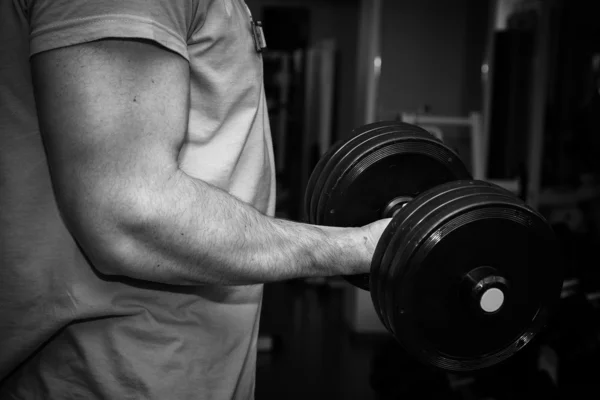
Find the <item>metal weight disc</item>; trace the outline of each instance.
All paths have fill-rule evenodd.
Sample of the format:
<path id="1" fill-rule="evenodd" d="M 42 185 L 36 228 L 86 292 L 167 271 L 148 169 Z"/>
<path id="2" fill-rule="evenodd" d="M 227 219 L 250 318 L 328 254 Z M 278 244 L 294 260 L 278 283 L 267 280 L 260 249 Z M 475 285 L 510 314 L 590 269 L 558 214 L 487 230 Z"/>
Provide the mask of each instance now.
<path id="1" fill-rule="evenodd" d="M 415 249 L 420 243 L 419 238 L 423 237 L 424 229 L 429 229 L 425 222 L 437 224 L 441 218 L 450 218 L 452 215 L 446 214 L 449 207 L 460 207 L 464 204 L 470 205 L 482 199 L 500 201 L 507 201 L 512 204 L 516 201 L 523 203 L 507 190 L 487 182 L 479 181 L 455 181 L 435 188 L 421 196 L 412 203 L 414 211 L 404 219 L 386 253 L 388 262 L 385 266 L 385 279 L 380 292 L 386 310 L 393 310 L 396 304 L 395 295 L 395 283 L 402 279 L 403 275 L 407 270 L 406 266 Z M 393 333 L 395 324 L 393 311 L 386 314 Z"/>
<path id="2" fill-rule="evenodd" d="M 322 174 L 326 179 L 322 186 L 316 209 L 316 222 L 323 225 L 338 226 L 362 226 L 385 217 L 390 217 L 408 201 L 423 191 L 443 183 L 459 179 L 469 179 L 470 175 L 458 156 L 450 149 L 426 131 L 418 127 L 398 122 L 393 125 L 373 131 L 345 147 L 329 174 Z M 366 290 L 370 289 L 369 274 L 345 277 L 352 283 Z"/>
<path id="3" fill-rule="evenodd" d="M 360 128 L 353 130 L 349 139 L 339 141 L 333 146 L 321 157 L 313 170 L 309 179 L 305 193 L 305 198 L 304 202 L 306 218 L 309 223 L 316 223 L 316 207 L 318 200 L 318 196 L 327 177 L 336 164 L 340 156 L 344 154 L 344 149 L 348 146 L 352 146 L 353 142 L 363 140 L 365 136 L 377 130 L 395 125 L 395 121 L 383 121 L 366 125 Z M 317 200 L 313 199 L 316 194 Z"/>
<path id="4" fill-rule="evenodd" d="M 406 245 L 405 240 L 410 232 L 422 220 L 422 211 L 426 206 L 430 209 L 438 204 L 444 203 L 446 198 L 457 191 L 464 190 L 463 185 L 458 181 L 452 181 L 435 187 L 420 194 L 397 213 L 382 235 L 376 249 L 372 264 L 370 281 L 374 283 L 371 286 L 371 295 L 373 303 L 385 326 L 394 334 L 394 329 L 392 319 L 394 314 L 385 312 L 391 307 L 384 307 L 381 311 L 381 305 L 392 302 L 393 289 L 389 277 L 394 271 L 390 271 L 390 265 L 393 259 L 398 253 L 397 249 L 404 249 Z M 498 194 L 498 186 L 484 182 L 480 182 L 477 186 L 471 185 L 465 194 L 476 193 L 480 195 L 486 191 Z M 511 192 L 505 191 L 506 196 L 514 197 Z"/>
<path id="5" fill-rule="evenodd" d="M 320 177 L 325 167 L 332 157 L 342 146 L 345 142 L 340 141 L 333 146 L 320 158 L 312 172 L 306 187 L 304 200 L 305 220 L 310 223 L 314 223 L 314 214 L 312 211 L 311 205 L 314 201 L 312 199 L 316 192 L 315 190 L 316 184 Z"/>
<path id="6" fill-rule="evenodd" d="M 461 308 L 455 308 L 466 314 L 476 326 L 480 328 L 481 319 L 483 316 L 489 325 L 493 320 L 503 316 L 510 315 L 503 323 L 489 327 L 489 332 L 478 331 L 463 321 L 451 317 L 452 302 L 447 298 L 430 296 L 430 304 L 444 304 L 445 308 L 441 313 L 449 318 L 446 322 L 452 322 L 446 327 L 443 322 L 440 326 L 444 326 L 446 334 L 444 336 L 447 340 L 446 344 L 450 343 L 455 346 L 461 343 L 460 338 L 471 346 L 471 350 L 475 349 L 477 351 L 469 353 L 464 348 L 460 350 L 454 349 L 454 355 L 445 355 L 449 351 L 442 351 L 438 348 L 430 349 L 429 358 L 424 356 L 427 352 L 423 345 L 426 336 L 421 331 L 418 336 L 419 344 L 414 341 L 411 345 L 421 349 L 421 357 L 426 361 L 434 363 L 443 368 L 457 370 L 467 370 L 480 368 L 501 361 L 517 351 L 533 337 L 541 325 L 545 312 L 539 311 L 539 318 L 533 315 L 536 309 L 540 310 L 548 308 L 538 308 L 532 303 L 522 298 L 516 302 L 521 305 L 518 310 L 526 313 L 527 307 L 522 306 L 523 302 L 531 307 L 529 311 L 535 310 L 519 322 L 514 313 L 510 314 L 511 299 L 519 298 L 514 291 L 519 285 L 512 283 L 509 290 L 501 290 L 503 305 L 498 311 L 490 314 L 482 311 L 482 306 L 471 296 L 466 297 L 471 300 L 465 301 L 461 293 L 465 294 L 463 289 L 458 289 Z M 434 206 L 424 207 L 419 218 L 421 220 L 418 229 L 412 230 L 403 243 L 409 243 L 398 259 L 397 257 L 394 261 L 398 274 L 391 279 L 396 285 L 401 284 L 415 285 L 410 274 L 417 273 L 423 273 L 423 261 L 417 258 L 407 261 L 407 257 L 413 257 L 423 237 L 427 237 L 424 232 L 433 232 L 431 237 L 438 246 L 442 246 L 444 237 L 440 237 L 438 230 L 431 228 L 431 224 L 440 224 L 440 218 L 445 218 L 450 221 L 461 214 L 458 210 L 462 208 L 469 209 L 465 204 L 474 203 L 485 211 L 495 210 L 489 204 L 486 210 L 485 202 L 498 205 L 508 206 L 511 211 L 506 215 L 513 216 L 523 212 L 523 221 L 538 221 L 532 225 L 528 222 L 522 225 L 511 226 L 514 231 L 502 232 L 499 225 L 486 227 L 493 233 L 499 237 L 493 239 L 486 235 L 485 229 L 476 231 L 477 223 L 466 228 L 462 226 L 463 232 L 468 232 L 475 236 L 471 245 L 452 242 L 452 246 L 458 246 L 463 257 L 474 257 L 485 248 L 484 254 L 488 257 L 486 263 L 491 264 L 493 260 L 496 260 L 498 255 L 519 254 L 519 249 L 511 245 L 510 240 L 504 239 L 505 234 L 522 245 L 524 241 L 519 241 L 517 233 L 531 234 L 536 230 L 530 231 L 531 226 L 537 226 L 542 233 L 538 238 L 547 234 L 547 238 L 540 241 L 547 244 L 552 243 L 553 238 L 548 226 L 540 217 L 525 207 L 519 210 L 519 206 L 525 206 L 513 196 L 508 195 L 503 189 L 498 189 L 500 195 L 495 197 L 488 194 L 483 197 L 478 198 L 474 196 L 470 187 L 471 194 L 455 192 L 445 196 L 449 203 L 444 206 Z M 532 246 L 536 239 L 526 241 L 525 249 L 529 251 L 530 256 L 534 257 L 536 262 L 541 262 L 547 270 L 544 278 L 547 282 L 537 282 L 536 285 L 548 288 L 548 283 L 559 283 L 554 288 L 560 290 L 561 279 L 554 279 L 559 268 L 553 268 L 551 263 L 556 261 L 558 257 L 551 257 L 546 263 L 544 260 L 535 258 L 534 252 L 543 256 L 548 255 L 539 247 Z M 385 305 L 390 309 L 394 308 L 393 312 L 395 316 L 393 324 L 397 327 L 402 326 L 403 331 L 395 329 L 396 336 L 400 335 L 400 338 L 410 336 L 412 326 L 410 321 L 407 328 L 407 309 L 402 306 L 398 296 L 400 292 L 396 290 L 394 294 L 394 301 Z M 436 265 L 437 271 L 449 271 L 446 269 L 440 269 L 440 265 L 446 265 L 451 271 L 455 271 L 457 267 L 450 254 L 443 253 L 444 263 L 440 264 L 441 260 L 431 261 Z M 502 331 L 502 327 L 508 330 L 513 329 L 521 333 L 517 340 L 507 340 L 506 331 Z M 485 335 L 487 339 L 485 341 L 479 336 L 479 343 L 483 348 L 476 349 L 476 339 L 464 335 L 471 332 L 477 335 Z M 506 224 L 506 221 L 498 222 L 503 219 L 511 220 L 503 215 L 499 218 L 492 219 L 486 223 Z M 511 261 L 508 266 L 518 265 L 517 272 L 527 271 L 527 267 Z M 493 275 L 505 276 L 503 269 L 495 265 Z M 513 273 L 511 278 L 506 281 L 510 283 L 515 280 L 521 284 L 522 279 Z M 442 284 L 434 290 L 438 293 L 444 292 L 443 288 L 452 286 Z M 491 245 L 490 241 L 499 246 L 495 253 L 487 248 Z M 426 318 L 429 322 L 434 321 L 440 314 L 435 313 Z M 433 282 L 448 282 L 443 274 L 438 274 L 441 280 Z M 490 269 L 489 264 L 472 269 Z M 452 329 L 447 328 L 455 328 L 457 335 L 451 339 Z M 492 288 L 490 292 L 501 293 L 496 288 Z M 450 245 L 450 239 L 446 239 L 445 245 Z M 413 297 L 411 305 L 418 304 Z M 515 205 L 517 205 L 517 213 L 513 213 Z M 467 253 L 464 249 L 471 249 L 475 250 Z M 489 192 L 489 187 L 481 189 Z M 441 251 L 442 247 L 437 247 L 437 252 Z M 451 217 L 450 211 L 456 215 Z M 483 212 L 484 217 L 490 216 Z M 536 323 L 530 323 L 533 319 Z M 426 246 L 420 249 L 427 249 Z M 493 345 L 494 337 L 496 341 Z M 527 293 L 535 293 L 531 291 Z M 419 325 L 423 327 L 427 325 Z"/>
<path id="7" fill-rule="evenodd" d="M 451 371 L 469 371 L 493 365 L 520 351 L 539 331 L 545 323 L 549 309 L 559 297 L 562 284 L 560 257 L 555 235 L 543 217 L 528 207 L 519 199 L 500 188 L 490 191 L 490 184 L 476 181 L 455 182 L 437 194 L 437 201 L 432 201 L 425 195 L 413 201 L 425 203 L 405 222 L 412 226 L 403 231 L 398 230 L 397 248 L 388 250 L 396 253 L 389 266 L 386 292 L 391 294 L 381 306 L 387 315 L 394 314 L 390 321 L 394 335 L 407 351 L 424 362 Z"/>
<path id="8" fill-rule="evenodd" d="M 393 333 L 392 328 L 388 322 L 388 318 L 385 311 L 380 305 L 381 291 L 386 282 L 387 276 L 382 272 L 383 268 L 382 265 L 385 259 L 386 250 L 390 247 L 390 244 L 403 220 L 400 215 L 404 214 L 405 210 L 410 207 L 410 202 L 400 210 L 393 218 L 385 229 L 377 243 L 371 263 L 371 268 L 369 276 L 371 298 L 375 309 L 381 321 L 388 331 Z"/>
<path id="9" fill-rule="evenodd" d="M 323 192 L 323 187 L 330 176 L 331 172 L 335 169 L 340 159 L 346 156 L 348 152 L 361 143 L 369 140 L 380 135 L 392 126 L 396 132 L 400 126 L 405 126 L 419 130 L 420 128 L 415 127 L 395 121 L 382 121 L 380 122 L 372 123 L 353 130 L 349 139 L 343 141 L 339 141 L 323 155 L 312 172 L 306 190 L 304 204 L 307 223 L 318 224 L 324 224 L 322 218 L 318 217 L 317 211 L 317 207 L 320 197 Z M 345 276 L 346 280 L 358 287 L 369 290 L 368 274 L 363 275 Z M 427 131 L 422 130 L 417 134 L 427 137 L 432 137 Z"/>

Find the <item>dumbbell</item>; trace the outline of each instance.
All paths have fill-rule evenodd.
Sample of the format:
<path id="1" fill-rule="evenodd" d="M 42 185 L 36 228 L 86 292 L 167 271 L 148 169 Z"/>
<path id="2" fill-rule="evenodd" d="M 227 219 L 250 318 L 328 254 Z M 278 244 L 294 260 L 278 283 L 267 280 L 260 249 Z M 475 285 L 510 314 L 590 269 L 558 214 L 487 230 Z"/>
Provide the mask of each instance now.
<path id="1" fill-rule="evenodd" d="M 474 180 L 456 152 L 421 127 L 395 121 L 385 121 L 367 125 L 354 130 L 349 139 L 336 143 L 318 162 L 309 179 L 304 200 L 306 222 L 318 225 L 349 227 L 363 226 L 382 218 L 393 218 L 377 243 L 369 273 L 343 277 L 355 286 L 369 291 L 375 310 L 383 324 L 409 354 L 426 364 L 450 371 L 472 371 L 492 366 L 505 360 L 525 347 L 544 327 L 562 289 L 562 269 L 560 247 L 555 234 L 545 218 L 512 193 L 499 186 L 484 181 Z"/>

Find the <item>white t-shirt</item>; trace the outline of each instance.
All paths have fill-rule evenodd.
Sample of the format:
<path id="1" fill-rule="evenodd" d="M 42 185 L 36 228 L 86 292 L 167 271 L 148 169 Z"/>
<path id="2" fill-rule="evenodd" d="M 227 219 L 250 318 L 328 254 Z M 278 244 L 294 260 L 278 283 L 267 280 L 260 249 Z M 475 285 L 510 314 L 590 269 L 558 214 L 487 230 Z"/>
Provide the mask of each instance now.
<path id="1" fill-rule="evenodd" d="M 185 288 L 101 276 L 89 264 L 62 221 L 56 205 L 37 119 L 28 57 L 39 52 L 105 38 L 146 38 L 188 59 L 190 70 L 190 106 L 188 130 L 179 158 L 180 168 L 192 177 L 209 182 L 270 215 L 274 214 L 275 188 L 272 146 L 266 106 L 261 55 L 256 52 L 251 30 L 250 13 L 243 0 L 3 0 L 0 4 L 0 399 L 59 399 L 67 398 L 104 399 L 248 399 L 253 397 L 257 338 L 262 294 L 262 285 L 235 287 L 210 286 Z"/>

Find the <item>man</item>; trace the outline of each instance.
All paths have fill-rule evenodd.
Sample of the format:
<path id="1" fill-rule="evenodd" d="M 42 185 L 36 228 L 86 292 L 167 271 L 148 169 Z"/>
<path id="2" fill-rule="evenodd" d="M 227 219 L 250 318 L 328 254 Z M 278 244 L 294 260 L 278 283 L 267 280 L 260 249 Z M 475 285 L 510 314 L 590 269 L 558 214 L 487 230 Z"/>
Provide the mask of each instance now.
<path id="1" fill-rule="evenodd" d="M 262 81 L 262 61 L 251 34 L 251 15 L 243 0 L 137 0 L 131 1 L 5 0 L 0 3 L 0 393 L 1 399 L 244 399 L 253 398 L 256 346 L 263 283 L 294 278 L 367 272 L 374 247 L 387 221 L 381 221 L 362 228 L 327 228 L 274 219 L 273 155 Z"/>

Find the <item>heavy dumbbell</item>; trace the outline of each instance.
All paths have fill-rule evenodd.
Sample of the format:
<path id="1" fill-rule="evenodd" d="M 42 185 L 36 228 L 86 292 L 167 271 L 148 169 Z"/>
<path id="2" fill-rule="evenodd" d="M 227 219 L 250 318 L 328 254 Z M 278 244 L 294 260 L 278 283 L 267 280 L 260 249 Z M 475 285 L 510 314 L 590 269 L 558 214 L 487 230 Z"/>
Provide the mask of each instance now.
<path id="1" fill-rule="evenodd" d="M 450 371 L 470 371 L 497 364 L 519 351 L 544 327 L 550 309 L 560 295 L 562 279 L 559 245 L 552 229 L 543 217 L 512 193 L 496 185 L 473 179 L 457 154 L 422 128 L 399 122 L 379 122 L 356 129 L 348 140 L 338 142 L 321 158 L 310 177 L 305 196 L 306 221 L 313 224 L 335 226 L 362 226 L 382 218 L 393 218 L 377 244 L 369 274 L 344 277 L 353 285 L 369 291 L 377 314 L 387 329 L 411 355 L 424 362 Z"/>

